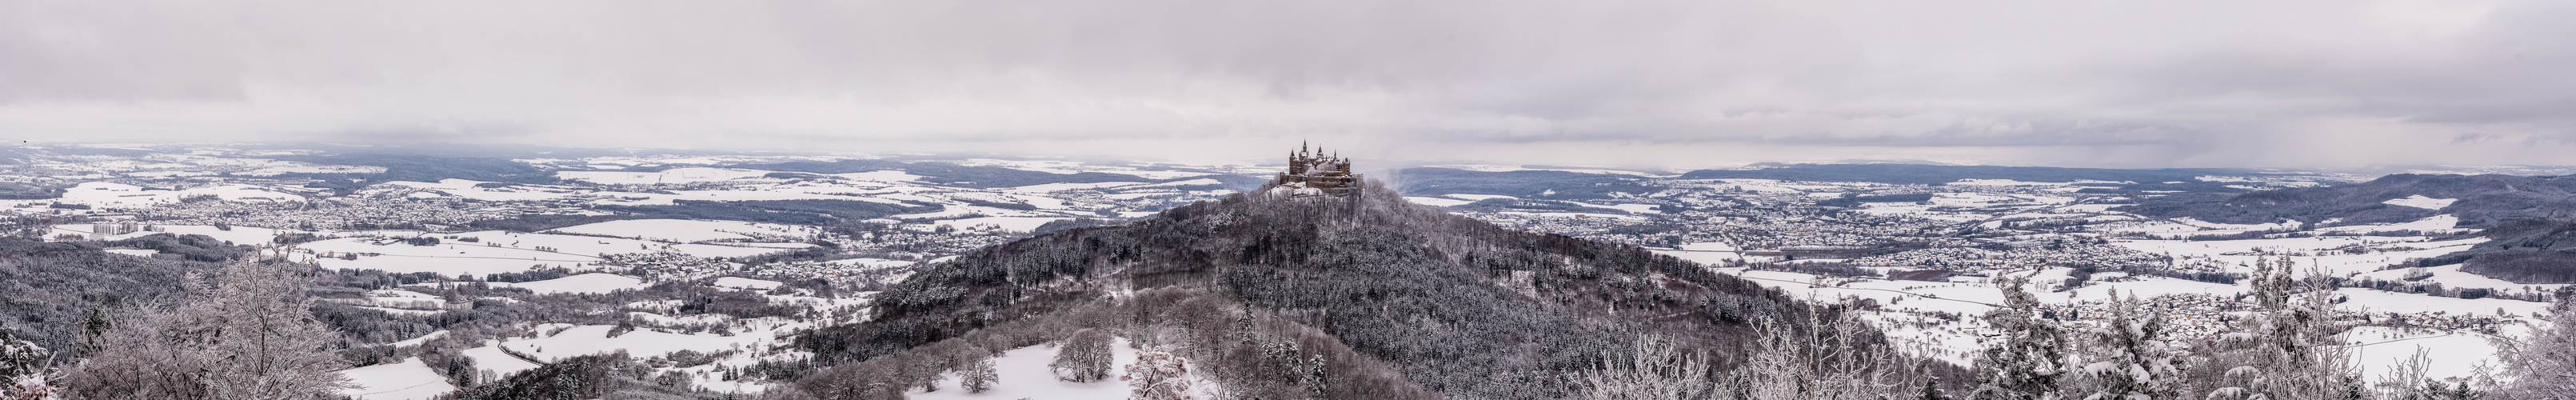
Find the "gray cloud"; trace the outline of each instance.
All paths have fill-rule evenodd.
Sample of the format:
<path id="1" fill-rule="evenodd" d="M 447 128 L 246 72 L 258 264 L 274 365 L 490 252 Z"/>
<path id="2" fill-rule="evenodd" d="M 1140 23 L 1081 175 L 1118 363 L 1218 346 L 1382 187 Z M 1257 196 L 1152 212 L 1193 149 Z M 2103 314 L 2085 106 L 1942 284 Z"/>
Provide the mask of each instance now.
<path id="1" fill-rule="evenodd" d="M 1364 157 L 1692 167 L 1755 162 L 1877 158 L 2074 166 L 2341 166 L 2402 163 L 2563 164 L 2576 121 L 2576 23 L 2576 5 L 2551 1 L 2032 2 L 1388 1 L 1213 2 L 1165 0 L 925 2 L 905 1 L 226 2 L 29 0 L 0 3 L 0 134 L 23 140 L 297 140 L 491 142 L 584 146 L 1073 153 L 1125 156 L 1267 157 L 1278 144 L 1304 137 L 1335 141 Z"/>

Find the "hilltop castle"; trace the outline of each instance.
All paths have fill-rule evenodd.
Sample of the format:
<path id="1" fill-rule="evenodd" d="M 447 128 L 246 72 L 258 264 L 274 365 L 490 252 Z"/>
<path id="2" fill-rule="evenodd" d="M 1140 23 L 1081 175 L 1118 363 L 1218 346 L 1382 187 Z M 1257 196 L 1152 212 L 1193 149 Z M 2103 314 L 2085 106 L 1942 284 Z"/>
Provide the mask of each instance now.
<path id="1" fill-rule="evenodd" d="M 1288 172 L 1277 175 L 1272 184 L 1278 187 L 1303 189 L 1307 188 L 1316 189 L 1330 195 L 1345 195 L 1356 191 L 1360 186 L 1363 176 L 1352 172 L 1350 160 L 1333 155 L 1328 155 L 1320 148 L 1310 149 L 1301 143 L 1301 149 L 1288 155 Z"/>

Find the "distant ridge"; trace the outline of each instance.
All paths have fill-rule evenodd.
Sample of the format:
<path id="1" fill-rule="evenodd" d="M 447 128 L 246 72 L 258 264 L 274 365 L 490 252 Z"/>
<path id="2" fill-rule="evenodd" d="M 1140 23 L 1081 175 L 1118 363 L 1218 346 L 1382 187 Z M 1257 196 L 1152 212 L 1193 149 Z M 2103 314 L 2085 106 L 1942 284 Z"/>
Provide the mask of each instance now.
<path id="1" fill-rule="evenodd" d="M 2191 168 L 2177 169 L 2121 169 L 1902 164 L 1789 164 L 1771 168 L 1724 170 L 1697 170 L 1682 174 L 1681 179 L 1766 179 L 1835 182 L 1870 182 L 1874 183 L 1939 185 L 1966 179 L 2006 179 L 2030 182 L 2067 182 L 2084 181 L 2135 182 L 2141 184 L 2156 184 L 2164 182 L 2196 182 L 2196 177 L 2211 175 L 2244 175 L 2255 171 L 2240 169 Z"/>
<path id="2" fill-rule="evenodd" d="M 2335 220 L 2339 224 L 2359 224 L 2405 222 L 2443 214 L 2459 216 L 2461 228 L 2485 228 L 2505 221 L 2529 219 L 2576 220 L 2576 176 L 2448 175 L 2395 174 L 2364 183 L 2262 191 L 2232 195 L 2180 195 L 2142 199 L 2141 204 L 2114 210 L 2161 217 L 2189 217 L 2212 222 L 2239 224 L 2262 224 L 2288 219 L 2314 224 Z M 2411 196 L 2459 200 L 2437 210 L 2388 204 L 2384 202 Z"/>

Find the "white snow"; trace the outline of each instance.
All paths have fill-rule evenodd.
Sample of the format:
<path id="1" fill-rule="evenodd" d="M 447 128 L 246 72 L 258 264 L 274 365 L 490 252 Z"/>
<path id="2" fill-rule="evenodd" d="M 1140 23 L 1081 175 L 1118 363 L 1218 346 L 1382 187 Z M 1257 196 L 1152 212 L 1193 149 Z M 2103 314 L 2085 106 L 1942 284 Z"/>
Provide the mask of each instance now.
<path id="1" fill-rule="evenodd" d="M 773 289 L 782 285 L 782 283 L 777 281 L 754 279 L 735 277 L 721 277 L 713 282 L 712 286 L 724 288 L 749 289 L 753 289 L 764 290 Z"/>
<path id="2" fill-rule="evenodd" d="M 489 182 L 458 179 L 445 179 L 436 183 L 401 181 L 388 182 L 384 184 L 434 191 L 460 197 L 488 201 L 529 201 L 555 199 L 571 196 L 579 193 L 571 190 L 531 185 L 514 185 L 497 188 L 487 188 L 475 186 Z"/>
<path id="3" fill-rule="evenodd" d="M 2446 231 L 2456 229 L 2460 218 L 2447 214 L 2443 214 L 2404 223 L 2336 226 L 2332 227 L 2316 229 L 2321 232 L 2376 232 L 2399 231 Z"/>
<path id="4" fill-rule="evenodd" d="M 439 330 L 419 337 L 396 342 L 390 344 L 391 346 L 398 347 L 417 346 L 425 343 L 428 341 L 444 337 L 450 332 L 446 330 Z"/>
<path id="5" fill-rule="evenodd" d="M 1119 338 L 1112 346 L 1114 359 L 1111 377 L 1100 381 L 1081 383 L 1063 381 L 1056 378 L 1047 366 L 1059 350 L 1052 344 L 1018 348 L 1007 351 L 994 359 L 998 379 L 991 389 L 983 393 L 968 393 L 958 385 L 955 373 L 942 374 L 941 389 L 934 392 L 924 392 L 916 389 L 906 393 L 906 398 L 916 400 L 981 399 L 1110 400 L 1126 400 L 1132 391 L 1125 382 L 1116 377 L 1137 359 L 1137 351 L 1128 346 L 1125 339 Z M 1216 383 L 1202 377 L 1199 364 L 1191 363 L 1191 387 L 1198 398 L 1215 398 L 1206 393 Z"/>
<path id="6" fill-rule="evenodd" d="M 1472 201 L 1432 197 L 1423 197 L 1407 196 L 1404 200 L 1417 204 L 1441 207 L 1455 206 L 1472 203 Z"/>
<path id="7" fill-rule="evenodd" d="M 675 168 L 658 172 L 596 171 L 565 171 L 557 172 L 558 179 L 579 180 L 605 184 L 662 184 L 719 181 L 747 178 L 759 178 L 772 172 L 766 171 L 740 169 L 691 167 L 693 168 Z"/>
<path id="8" fill-rule="evenodd" d="M 1039 226 L 1052 221 L 1069 219 L 1071 218 L 1047 217 L 982 217 L 974 218 L 935 221 L 935 224 L 960 228 L 968 228 L 980 225 L 995 225 L 1003 230 L 1026 232 L 1031 231 Z"/>
<path id="9" fill-rule="evenodd" d="M 539 365 L 510 355 L 502 351 L 491 341 L 487 340 L 485 346 L 460 351 L 461 355 L 474 359 L 477 368 L 491 370 L 499 375 L 504 376 L 521 371 L 537 368 Z"/>
<path id="10" fill-rule="evenodd" d="M 2477 364 L 2491 361 L 2497 350 L 2485 336 L 2469 333 L 2425 330 L 2409 331 L 2387 327 L 2365 326 L 2352 329 L 2344 334 L 2345 339 L 2358 345 L 2351 348 L 2351 354 L 2362 376 L 2375 381 L 2422 350 L 2428 358 L 2427 374 L 2434 378 L 2467 377 L 2475 373 Z"/>
<path id="11" fill-rule="evenodd" d="M 736 348 L 748 348 L 769 340 L 769 334 L 743 334 L 731 336 L 708 334 L 676 334 L 640 328 L 610 338 L 606 334 L 616 327 L 608 325 L 585 325 L 571 327 L 553 336 L 504 342 L 502 346 L 549 362 L 571 357 L 625 350 L 630 356 L 640 358 L 664 355 L 683 350 L 690 350 L 704 353 Z"/>
<path id="12" fill-rule="evenodd" d="M 618 290 L 639 289 L 651 286 L 640 278 L 604 273 L 588 273 L 553 279 L 519 283 L 492 282 L 488 285 L 496 287 L 514 287 L 527 289 L 539 294 L 568 293 L 606 293 Z"/>
<path id="13" fill-rule="evenodd" d="M 553 230 L 557 232 L 684 242 L 693 242 L 732 239 L 748 239 L 752 237 L 741 233 L 775 234 L 780 235 L 799 234 L 800 228 L 781 225 L 728 221 L 682 220 L 672 219 L 642 219 L 603 222 L 560 228 Z"/>
<path id="14" fill-rule="evenodd" d="M 2457 201 L 2457 199 L 2441 199 L 2431 198 L 2420 195 L 2410 195 L 2410 197 L 2386 200 L 2381 203 L 2409 207 L 2413 207 L 2434 210 L 2445 208 Z"/>
<path id="15" fill-rule="evenodd" d="M 457 390 L 447 380 L 428 367 L 415 357 L 407 359 L 400 363 L 375 365 L 339 371 L 358 387 L 343 390 L 341 394 L 360 399 L 371 400 L 406 400 L 425 399 Z"/>
<path id="16" fill-rule="evenodd" d="M 301 256 L 321 263 L 323 267 L 335 269 L 373 269 L 397 273 L 432 272 L 444 275 L 471 274 L 476 275 L 523 271 L 541 267 L 573 267 L 600 260 L 596 257 L 505 247 L 495 247 L 478 243 L 444 242 L 438 245 L 422 246 L 387 242 L 376 238 L 352 237 L 304 243 L 297 246 Z M 354 260 L 331 257 L 312 258 L 323 253 L 346 254 L 362 254 Z"/>
<path id="17" fill-rule="evenodd" d="M 162 190 L 124 184 L 103 182 L 84 182 L 65 190 L 58 202 L 74 204 L 83 204 L 105 208 L 119 208 L 140 207 L 177 202 L 181 199 L 194 196 L 209 195 L 230 201 L 245 202 L 302 202 L 307 199 L 300 195 L 275 191 L 252 185 L 232 184 L 173 190 Z"/>

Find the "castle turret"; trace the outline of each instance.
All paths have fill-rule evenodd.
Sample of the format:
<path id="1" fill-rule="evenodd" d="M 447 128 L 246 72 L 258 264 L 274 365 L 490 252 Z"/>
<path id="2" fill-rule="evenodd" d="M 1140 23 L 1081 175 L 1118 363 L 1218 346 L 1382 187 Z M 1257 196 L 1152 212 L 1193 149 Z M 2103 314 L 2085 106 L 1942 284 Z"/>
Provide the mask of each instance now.
<path id="1" fill-rule="evenodd" d="M 1351 162 L 1338 156 L 1338 152 L 1329 152 L 1302 142 L 1300 149 L 1289 157 L 1287 171 L 1277 176 L 1272 183 L 1278 187 L 1297 189 L 1313 189 L 1329 195 L 1343 195 L 1355 192 L 1363 177 L 1352 172 Z"/>

